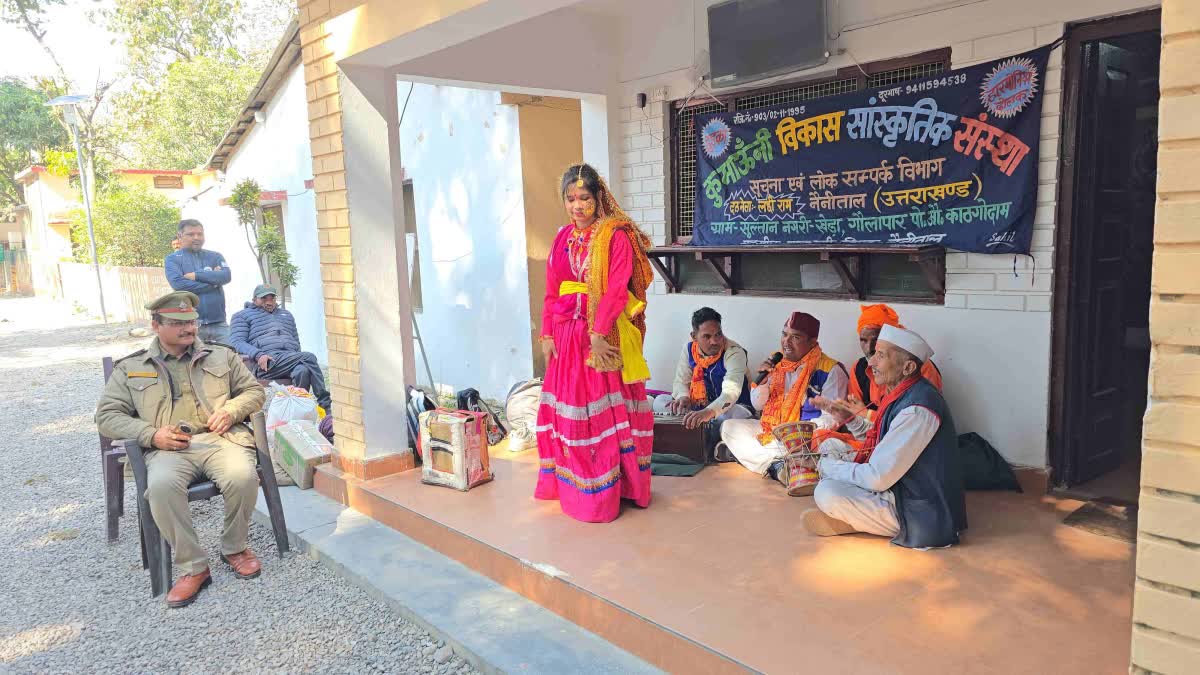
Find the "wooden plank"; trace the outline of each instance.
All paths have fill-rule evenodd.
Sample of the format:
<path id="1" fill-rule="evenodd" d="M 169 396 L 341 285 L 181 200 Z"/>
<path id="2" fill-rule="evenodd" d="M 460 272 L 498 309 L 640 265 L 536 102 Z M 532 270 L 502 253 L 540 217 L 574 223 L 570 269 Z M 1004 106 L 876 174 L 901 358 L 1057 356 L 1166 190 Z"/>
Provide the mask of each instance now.
<path id="1" fill-rule="evenodd" d="M 730 274 L 730 260 L 729 256 L 717 256 L 697 254 L 697 257 L 711 269 L 718 277 L 726 290 L 727 294 L 732 295 L 736 293 Z M 720 259 L 721 264 L 716 263 Z"/>
<path id="2" fill-rule="evenodd" d="M 835 270 L 846 286 L 860 300 L 865 298 L 865 294 L 864 289 L 860 281 L 851 271 L 846 263 L 845 259 L 840 257 L 832 257 L 830 261 Z"/>
<path id="3" fill-rule="evenodd" d="M 677 278 L 669 271 L 660 257 L 656 256 L 648 256 L 651 263 L 659 273 L 668 287 L 668 291 L 673 293 L 679 291 L 679 286 Z"/>
<path id="4" fill-rule="evenodd" d="M 939 274 L 940 268 L 939 260 L 924 257 L 916 260 L 927 282 L 936 295 L 940 296 L 944 296 L 945 292 L 944 281 L 944 275 Z"/>

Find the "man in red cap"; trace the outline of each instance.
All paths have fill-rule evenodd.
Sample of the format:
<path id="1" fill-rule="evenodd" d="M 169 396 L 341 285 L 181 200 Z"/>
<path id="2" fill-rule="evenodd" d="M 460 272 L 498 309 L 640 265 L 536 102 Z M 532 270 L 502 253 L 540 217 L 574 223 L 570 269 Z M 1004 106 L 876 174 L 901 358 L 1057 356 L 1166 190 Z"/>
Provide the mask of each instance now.
<path id="1" fill-rule="evenodd" d="M 789 422 L 812 420 L 822 427 L 829 418 L 817 423 L 822 413 L 811 401 L 818 396 L 837 398 L 844 396 L 847 389 L 848 374 L 842 364 L 823 353 L 818 343 L 820 322 L 810 314 L 795 311 L 789 318 L 782 329 L 779 360 L 766 359 L 756 371 L 768 373 L 766 380 L 754 386 L 751 395 L 752 406 L 762 412 L 760 420 L 728 420 L 721 427 L 722 446 L 718 445 L 717 458 L 729 461 L 735 459 L 749 470 L 786 481 L 780 470 L 787 450 L 772 434 L 774 427 Z"/>
<path id="2" fill-rule="evenodd" d="M 892 307 L 882 304 L 860 305 L 861 311 L 857 326 L 860 346 L 865 355 L 855 364 L 848 388 L 850 402 L 861 402 L 862 416 L 869 420 L 887 392 L 875 381 L 873 370 L 868 366 L 868 359 L 875 353 L 877 341 L 883 326 L 904 327 L 900 322 L 898 315 Z M 942 387 L 942 378 L 937 366 L 930 360 L 926 360 L 921 367 L 921 375 L 940 391 Z"/>

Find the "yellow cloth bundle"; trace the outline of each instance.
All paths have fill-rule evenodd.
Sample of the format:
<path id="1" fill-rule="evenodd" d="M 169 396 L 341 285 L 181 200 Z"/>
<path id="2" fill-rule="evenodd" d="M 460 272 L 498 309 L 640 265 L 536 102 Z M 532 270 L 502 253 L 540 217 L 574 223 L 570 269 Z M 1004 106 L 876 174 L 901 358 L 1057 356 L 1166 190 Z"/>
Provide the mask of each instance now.
<path id="1" fill-rule="evenodd" d="M 645 311 L 646 303 L 629 292 L 626 306 L 616 321 L 616 328 L 619 336 L 621 360 L 619 365 L 624 383 L 647 381 L 650 376 L 648 365 L 642 353 L 642 333 L 631 321 Z M 559 296 L 581 293 L 588 293 L 588 285 L 582 282 L 566 280 L 560 283 Z M 616 367 L 597 368 L 597 370 L 615 370 Z"/>

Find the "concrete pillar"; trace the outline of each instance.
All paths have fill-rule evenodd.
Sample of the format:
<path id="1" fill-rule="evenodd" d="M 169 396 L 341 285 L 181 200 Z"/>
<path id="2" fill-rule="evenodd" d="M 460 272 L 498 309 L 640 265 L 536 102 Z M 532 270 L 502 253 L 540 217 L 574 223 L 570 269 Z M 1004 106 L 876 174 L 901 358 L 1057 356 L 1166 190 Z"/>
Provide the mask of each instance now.
<path id="1" fill-rule="evenodd" d="M 365 480 L 414 467 L 414 460 L 408 448 L 405 408 L 405 383 L 415 382 L 405 229 L 396 86 L 396 77 L 383 69 L 347 67 L 338 76 L 341 105 L 346 198 L 349 221 L 349 257 L 353 269 L 354 309 L 357 320 L 358 354 L 358 384 L 361 395 L 362 447 L 339 449 L 341 469 Z"/>
<path id="2" fill-rule="evenodd" d="M 609 129 L 621 129 L 620 108 L 613 96 L 585 95 L 581 97 L 581 124 L 584 161 L 592 165 L 606 179 L 613 191 L 614 196 L 620 201 L 622 197 L 622 181 L 619 162 L 612 161 L 621 156 L 621 139 L 619 134 L 610 134 Z"/>
<path id="3" fill-rule="evenodd" d="M 1200 73 L 1195 66 L 1200 56 L 1200 5 L 1193 0 L 1165 0 L 1162 7 L 1158 169 L 1150 327 L 1153 347 L 1150 374 L 1150 402 L 1143 425 L 1143 452 L 1130 672 L 1200 673 L 1200 410 L 1200 278 L 1196 271 L 1200 258 L 1200 202 L 1196 202 L 1196 177 L 1200 164 Z"/>

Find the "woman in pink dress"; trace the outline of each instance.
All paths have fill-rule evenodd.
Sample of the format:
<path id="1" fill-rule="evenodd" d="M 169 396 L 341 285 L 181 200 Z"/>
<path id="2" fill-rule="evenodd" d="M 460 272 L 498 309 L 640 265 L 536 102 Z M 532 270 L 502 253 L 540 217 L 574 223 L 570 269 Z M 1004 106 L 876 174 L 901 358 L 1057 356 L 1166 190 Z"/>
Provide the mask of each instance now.
<path id="1" fill-rule="evenodd" d="M 605 183 L 590 165 L 572 165 L 562 178 L 562 196 L 571 223 L 560 230 L 549 253 L 541 339 L 547 367 L 536 427 L 540 466 L 535 498 L 559 500 L 563 512 L 584 522 L 610 522 L 618 516 L 622 497 L 644 508 L 651 502 L 650 465 L 654 421 L 644 386 L 649 374 L 643 354 L 645 294 L 653 275 L 645 251 L 650 241 L 619 207 Z"/>

